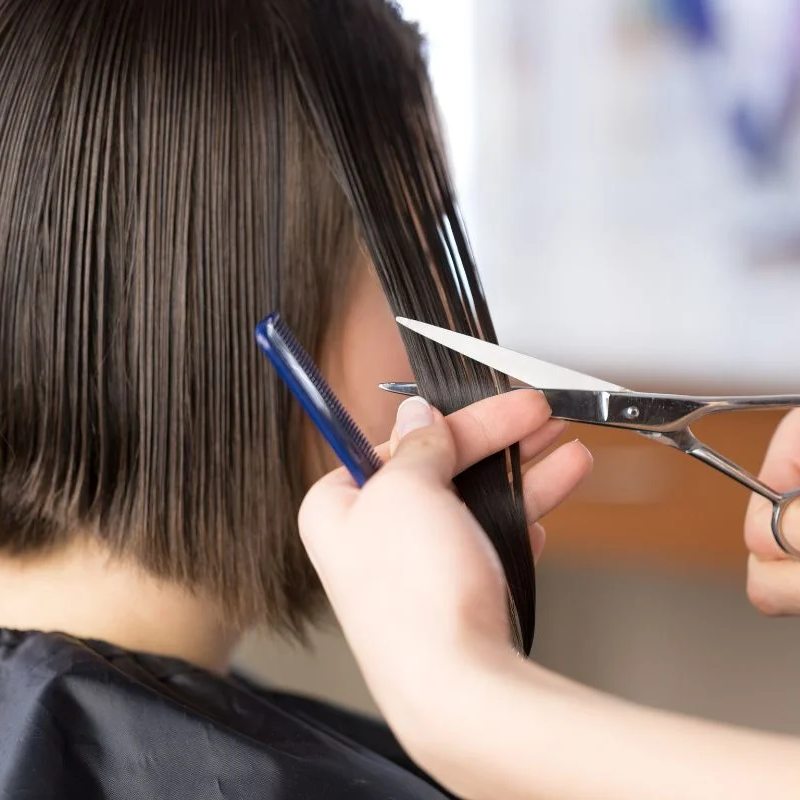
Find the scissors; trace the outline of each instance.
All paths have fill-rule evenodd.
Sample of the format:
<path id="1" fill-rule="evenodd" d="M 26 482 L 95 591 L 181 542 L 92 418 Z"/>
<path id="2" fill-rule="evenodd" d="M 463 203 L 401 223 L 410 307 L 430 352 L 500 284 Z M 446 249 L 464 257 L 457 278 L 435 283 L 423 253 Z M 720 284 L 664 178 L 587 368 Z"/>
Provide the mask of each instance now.
<path id="1" fill-rule="evenodd" d="M 772 504 L 772 533 L 779 547 L 792 558 L 800 559 L 800 550 L 785 538 L 782 526 L 788 506 L 800 497 L 800 489 L 784 493 L 777 492 L 740 466 L 697 439 L 690 429 L 691 424 L 707 415 L 724 411 L 778 409 L 800 406 L 800 395 L 708 397 L 641 393 L 471 337 L 425 323 L 398 317 L 399 324 L 428 339 L 513 378 L 512 389 L 535 389 L 542 391 L 552 410 L 552 418 L 630 430 L 657 442 L 673 447 L 699 460 L 765 498 Z M 393 393 L 409 396 L 417 396 L 417 385 L 413 383 L 383 383 L 380 388 Z"/>

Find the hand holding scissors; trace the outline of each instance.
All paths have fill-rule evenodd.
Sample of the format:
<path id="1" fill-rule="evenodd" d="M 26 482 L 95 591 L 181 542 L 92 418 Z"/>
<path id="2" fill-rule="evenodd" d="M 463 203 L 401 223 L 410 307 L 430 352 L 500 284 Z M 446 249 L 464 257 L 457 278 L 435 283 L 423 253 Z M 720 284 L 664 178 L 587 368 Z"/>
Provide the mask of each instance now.
<path id="1" fill-rule="evenodd" d="M 515 653 L 509 644 L 505 585 L 502 570 L 479 525 L 452 490 L 451 478 L 465 466 L 523 437 L 519 449 L 531 453 L 542 443 L 541 410 L 531 392 L 512 392 L 481 401 L 445 419 L 424 402 L 401 404 L 391 446 L 381 451 L 392 459 L 360 490 L 344 468 L 321 479 L 305 498 L 299 520 L 301 535 L 377 703 L 409 755 L 456 796 L 476 798 L 581 797 L 648 798 L 653 797 L 796 798 L 800 777 L 800 740 L 711 723 L 632 704 L 570 681 Z M 529 491 L 542 491 L 547 483 L 562 498 L 589 465 L 574 449 L 572 476 L 552 462 L 541 476 L 531 475 L 558 451 L 526 473 Z M 792 479 L 776 458 L 766 474 L 779 481 Z M 800 569 L 800 563 L 784 559 L 764 569 Z M 795 448 L 800 440 L 800 415 L 792 415 L 797 433 L 784 442 Z M 538 501 L 525 507 L 545 513 Z"/>
<path id="2" fill-rule="evenodd" d="M 417 321 L 398 318 L 400 324 L 430 340 L 503 373 L 518 382 L 512 389 L 537 389 L 543 392 L 556 418 L 582 423 L 626 429 L 640 434 L 652 440 L 675 448 L 701 461 L 768 500 L 772 505 L 771 532 L 782 551 L 799 560 L 800 551 L 784 535 L 783 522 L 787 507 L 800 497 L 800 489 L 782 493 L 775 490 L 743 468 L 701 441 L 691 432 L 690 424 L 710 414 L 728 411 L 800 407 L 800 395 L 707 397 L 641 393 L 462 334 Z M 417 394 L 416 383 L 385 383 L 382 389 L 411 397 Z"/>

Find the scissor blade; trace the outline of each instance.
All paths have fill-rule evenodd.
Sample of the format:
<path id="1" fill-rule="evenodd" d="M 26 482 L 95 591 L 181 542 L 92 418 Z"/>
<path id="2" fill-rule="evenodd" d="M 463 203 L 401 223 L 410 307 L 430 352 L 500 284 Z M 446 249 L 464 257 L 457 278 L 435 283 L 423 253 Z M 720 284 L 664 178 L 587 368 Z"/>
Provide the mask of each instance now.
<path id="1" fill-rule="evenodd" d="M 509 350 L 488 342 L 425 323 L 398 317 L 397 322 L 407 328 L 441 345 L 538 389 L 555 389 L 624 392 L 629 391 L 622 387 L 587 375 Z"/>

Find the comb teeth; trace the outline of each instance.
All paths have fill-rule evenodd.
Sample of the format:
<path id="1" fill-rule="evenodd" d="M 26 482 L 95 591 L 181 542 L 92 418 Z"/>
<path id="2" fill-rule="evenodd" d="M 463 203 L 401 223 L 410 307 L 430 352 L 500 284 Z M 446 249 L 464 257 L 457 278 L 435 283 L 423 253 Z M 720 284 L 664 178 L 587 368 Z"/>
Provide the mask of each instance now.
<path id="1" fill-rule="evenodd" d="M 275 332 L 279 335 L 324 399 L 329 408 L 350 434 L 354 442 L 367 458 L 374 459 L 376 470 L 382 465 L 366 436 L 357 425 L 321 373 L 314 361 L 282 318 L 278 316 L 274 326 Z"/>
<path id="2" fill-rule="evenodd" d="M 322 375 L 314 361 L 278 313 L 272 313 L 262 324 L 271 331 L 271 336 L 280 340 L 319 394 L 327 410 L 347 437 L 349 446 L 355 450 L 371 474 L 381 468 L 382 462 L 367 438 L 347 411 Z"/>

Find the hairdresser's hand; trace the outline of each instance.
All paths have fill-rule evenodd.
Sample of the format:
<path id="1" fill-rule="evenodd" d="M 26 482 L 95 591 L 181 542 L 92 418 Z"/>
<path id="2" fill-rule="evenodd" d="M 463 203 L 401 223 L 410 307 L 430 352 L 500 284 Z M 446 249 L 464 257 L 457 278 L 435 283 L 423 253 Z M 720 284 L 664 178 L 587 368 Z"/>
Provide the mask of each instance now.
<path id="1" fill-rule="evenodd" d="M 519 391 L 484 400 L 445 418 L 419 397 L 402 403 L 390 442 L 380 449 L 388 464 L 359 491 L 345 470 L 339 469 L 319 481 L 309 492 L 300 510 L 300 532 L 348 637 L 376 642 L 384 652 L 391 639 L 402 647 L 401 634 L 405 632 L 418 649 L 448 650 L 454 643 L 485 636 L 508 647 L 509 634 L 504 583 L 499 559 L 476 520 L 451 488 L 453 477 L 481 459 L 519 442 L 523 464 L 541 454 L 564 429 L 563 423 L 550 420 L 550 411 L 541 393 Z M 527 471 L 522 487 L 533 550 L 538 556 L 544 544 L 544 530 L 537 521 L 561 502 L 590 471 L 591 455 L 577 440 L 563 446 Z M 391 633 L 383 628 L 384 621 L 391 626 Z"/>
<path id="2" fill-rule="evenodd" d="M 779 548 L 772 535 L 771 526 L 772 505 L 765 499 L 753 494 L 749 505 L 745 523 L 745 539 L 749 552 L 747 590 L 752 603 L 761 611 L 769 615 L 800 614 L 800 562 L 789 557 Z M 776 431 L 769 448 L 760 475 L 767 484 L 778 491 L 787 491 L 800 488 L 800 410 L 795 410 L 786 416 Z M 794 546 L 800 548 L 800 499 L 786 511 L 783 523 L 785 535 Z"/>
<path id="3" fill-rule="evenodd" d="M 452 478 L 470 465 L 519 441 L 524 462 L 538 456 L 563 430 L 563 423 L 549 420 L 550 412 L 541 393 L 515 392 L 481 401 L 446 418 L 419 398 L 402 404 L 390 443 L 383 449 L 389 463 L 359 491 L 343 469 L 326 476 L 311 489 L 300 511 L 300 532 L 331 602 L 376 699 L 399 734 L 436 730 L 430 715 L 443 715 L 442 700 L 458 696 L 455 685 L 464 685 L 483 659 L 512 658 L 505 589 L 500 563 L 482 529 L 451 488 Z M 561 447 L 527 470 L 524 479 L 524 501 L 535 551 L 540 553 L 544 533 L 537 520 L 558 505 L 591 470 L 591 455 L 577 440 Z"/>
<path id="4" fill-rule="evenodd" d="M 619 799 L 795 797 L 800 776 L 800 744 L 792 739 L 728 728 L 629 704 L 573 683 L 515 655 L 510 648 L 504 585 L 499 563 L 481 528 L 449 487 L 452 476 L 475 461 L 521 438 L 524 457 L 531 458 L 558 433 L 540 396 L 519 391 L 479 403 L 446 419 L 417 401 L 403 405 L 390 447 L 395 456 L 360 492 L 342 470 L 327 476 L 312 489 L 301 509 L 301 534 L 375 698 L 408 753 L 453 793 L 470 800 L 613 797 Z M 574 442 L 555 452 L 526 473 L 525 494 L 531 534 L 538 543 L 536 520 L 566 497 L 591 466 L 590 456 Z M 792 425 L 780 432 L 775 442 L 787 440 L 798 453 L 800 418 L 794 416 Z M 783 485 L 792 486 L 800 471 L 781 458 Z"/>

